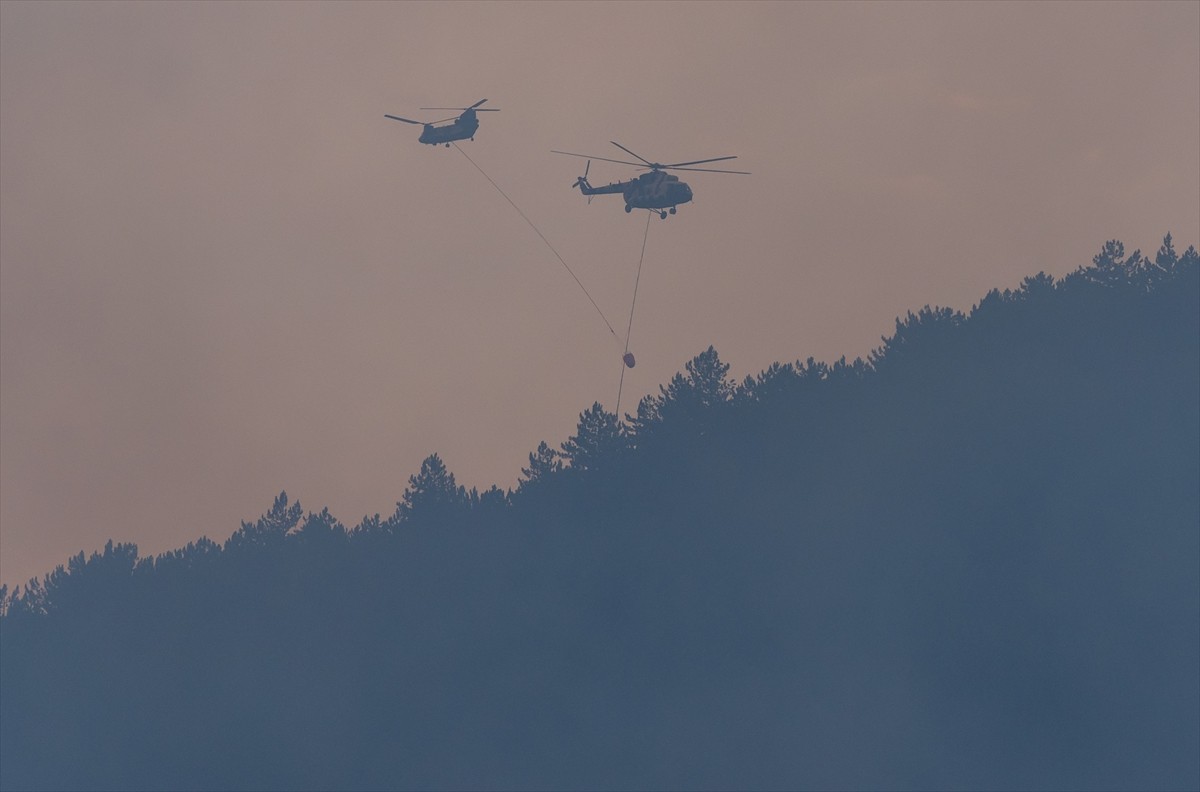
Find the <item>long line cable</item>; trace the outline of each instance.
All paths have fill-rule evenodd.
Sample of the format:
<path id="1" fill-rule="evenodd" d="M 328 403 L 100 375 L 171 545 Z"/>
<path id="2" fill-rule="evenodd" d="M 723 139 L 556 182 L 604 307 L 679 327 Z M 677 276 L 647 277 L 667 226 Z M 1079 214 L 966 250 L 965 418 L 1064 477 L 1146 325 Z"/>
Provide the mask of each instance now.
<path id="1" fill-rule="evenodd" d="M 454 142 L 454 147 L 476 168 L 509 203 L 535 232 L 560 262 L 575 281 L 596 310 L 615 339 L 620 340 L 613 327 L 581 281 L 545 236 L 498 184 L 460 147 Z"/>
<path id="2" fill-rule="evenodd" d="M 630 312 L 625 343 L 625 354 L 628 355 L 632 324 L 638 290 L 648 235 L 648 230 L 650 223 L 651 212 L 647 212 L 647 219 L 638 266 Z M 623 387 L 623 382 L 625 371 L 628 366 L 623 355 L 619 387 L 615 410 L 618 422 L 620 422 L 620 404 Z"/>

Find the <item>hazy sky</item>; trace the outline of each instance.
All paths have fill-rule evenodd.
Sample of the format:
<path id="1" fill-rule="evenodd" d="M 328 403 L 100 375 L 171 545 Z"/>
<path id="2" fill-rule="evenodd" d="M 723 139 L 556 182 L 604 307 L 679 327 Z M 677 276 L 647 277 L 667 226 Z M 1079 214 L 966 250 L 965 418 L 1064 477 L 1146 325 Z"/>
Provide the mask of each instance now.
<path id="1" fill-rule="evenodd" d="M 639 364 L 625 376 L 624 411 L 712 343 L 740 379 L 778 360 L 866 356 L 902 313 L 929 303 L 968 309 L 991 287 L 1009 288 L 1042 269 L 1059 278 L 1089 260 L 1107 238 L 1152 252 L 1169 230 L 1181 249 L 1200 242 L 1200 3 L 593 3 L 1 3 L 0 27 L 0 580 L 16 584 L 112 537 L 156 554 L 206 534 L 219 541 L 285 489 L 311 511 L 326 507 L 350 526 L 369 513 L 389 514 L 424 457 L 435 450 L 466 486 L 512 486 L 539 440 L 561 443 L 593 400 L 614 408 L 622 347 L 541 240 L 457 150 L 418 145 L 418 128 L 383 119 L 384 113 L 422 117 L 419 106 L 490 103 L 469 153 L 547 235 L 621 333 L 626 324 L 646 214 L 625 215 L 619 196 L 587 200 L 569 188 L 584 162 L 551 154 L 552 147 L 621 158 L 613 139 L 658 162 L 738 155 L 729 165 L 754 175 L 683 174 L 697 196 L 673 218 L 651 221 L 631 345 Z M 594 184 L 634 175 L 632 168 L 595 162 Z"/>

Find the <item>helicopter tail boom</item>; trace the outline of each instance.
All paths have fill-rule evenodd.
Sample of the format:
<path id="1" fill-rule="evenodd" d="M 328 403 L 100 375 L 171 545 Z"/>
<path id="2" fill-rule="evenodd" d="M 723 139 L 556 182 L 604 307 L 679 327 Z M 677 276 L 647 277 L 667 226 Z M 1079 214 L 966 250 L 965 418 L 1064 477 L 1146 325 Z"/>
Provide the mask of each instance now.
<path id="1" fill-rule="evenodd" d="M 623 193 L 627 183 L 621 182 L 614 183 L 600 187 L 593 187 L 588 180 L 587 176 L 590 169 L 590 159 L 585 169 L 584 174 L 576 179 L 571 186 L 579 188 L 582 194 L 589 197 L 594 195 Z"/>
<path id="2" fill-rule="evenodd" d="M 572 186 L 578 187 L 583 195 L 589 196 L 603 194 L 612 194 L 623 193 L 627 183 L 614 183 L 599 187 L 594 187 L 587 181 L 585 177 L 579 177 Z"/>

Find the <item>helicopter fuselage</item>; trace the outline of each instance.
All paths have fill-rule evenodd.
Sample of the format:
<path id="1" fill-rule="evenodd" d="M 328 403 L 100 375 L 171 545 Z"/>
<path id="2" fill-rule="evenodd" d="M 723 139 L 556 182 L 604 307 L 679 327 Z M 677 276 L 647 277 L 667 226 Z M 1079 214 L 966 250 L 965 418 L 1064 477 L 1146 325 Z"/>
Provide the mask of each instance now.
<path id="1" fill-rule="evenodd" d="M 625 200 L 627 211 L 638 208 L 661 211 L 692 201 L 693 194 L 689 185 L 673 175 L 657 170 L 653 170 L 633 179 L 614 183 L 601 187 L 592 187 L 583 177 L 577 182 L 583 195 L 610 194 L 622 194 Z"/>
<path id="2" fill-rule="evenodd" d="M 479 127 L 479 120 L 474 110 L 468 110 L 449 124 L 438 126 L 431 124 L 425 124 L 419 139 L 420 143 L 432 145 L 448 145 L 452 142 L 460 140 L 472 139 Z"/>

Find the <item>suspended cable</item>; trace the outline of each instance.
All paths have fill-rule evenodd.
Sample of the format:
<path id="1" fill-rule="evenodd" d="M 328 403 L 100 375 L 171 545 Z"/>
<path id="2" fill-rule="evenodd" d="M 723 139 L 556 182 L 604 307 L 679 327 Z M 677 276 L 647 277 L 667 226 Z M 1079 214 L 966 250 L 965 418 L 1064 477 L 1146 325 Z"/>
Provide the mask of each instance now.
<path id="1" fill-rule="evenodd" d="M 494 180 L 476 163 L 469 156 L 461 147 L 454 143 L 454 147 L 476 168 L 509 203 L 535 232 L 560 262 L 575 281 L 596 310 L 615 339 L 620 340 L 613 327 L 581 281 L 553 246 L 537 227 Z"/>
<path id="2" fill-rule="evenodd" d="M 623 387 L 623 381 L 626 368 L 630 367 L 628 359 L 632 324 L 636 305 L 636 300 L 646 245 L 650 223 L 651 212 L 647 212 L 647 220 L 644 232 L 644 236 L 638 266 L 626 335 L 625 344 L 616 408 L 617 421 L 620 422 L 620 404 Z"/>

